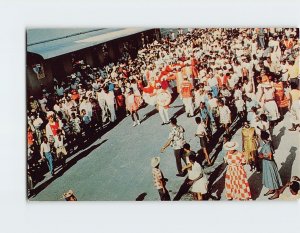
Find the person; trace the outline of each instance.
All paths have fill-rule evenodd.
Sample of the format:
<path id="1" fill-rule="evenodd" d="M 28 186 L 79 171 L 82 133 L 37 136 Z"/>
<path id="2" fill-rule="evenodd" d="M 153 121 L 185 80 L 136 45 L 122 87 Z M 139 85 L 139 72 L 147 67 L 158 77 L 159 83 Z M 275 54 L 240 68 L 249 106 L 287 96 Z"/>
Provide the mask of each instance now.
<path id="1" fill-rule="evenodd" d="M 299 181 L 300 181 L 299 177 L 295 176 L 293 176 L 290 182 L 289 180 L 280 190 L 280 195 L 279 200 L 286 200 L 290 201 L 297 200 L 300 198 L 300 191 L 299 193 L 300 186 Z M 289 188 L 288 189 L 288 190 L 285 189 Z"/>
<path id="2" fill-rule="evenodd" d="M 237 151 L 239 144 L 233 141 L 230 141 L 224 144 L 224 148 L 227 152 L 224 158 L 225 162 L 228 164 L 225 177 L 225 182 L 226 198 L 229 200 L 247 200 L 251 199 L 251 194 L 249 185 L 246 173 L 243 166 L 246 162 L 245 158 L 241 152 Z"/>
<path id="3" fill-rule="evenodd" d="M 162 89 L 161 84 L 159 83 L 156 84 L 157 89 L 155 90 L 157 105 L 160 116 L 163 122 L 162 125 L 165 125 L 170 123 L 168 111 L 169 107 L 169 104 L 171 100 L 171 95 L 169 91 L 167 90 Z"/>
<path id="4" fill-rule="evenodd" d="M 189 178 L 188 184 L 191 185 L 191 191 L 193 194 L 194 200 L 199 200 L 197 201 L 203 200 L 203 195 L 207 193 L 207 186 L 208 182 L 203 170 L 199 163 L 196 160 L 196 154 L 191 152 L 187 158 L 187 165 L 183 167 L 182 172 L 185 172 L 186 169 L 188 174 L 188 180 Z"/>
<path id="5" fill-rule="evenodd" d="M 154 157 L 151 159 L 152 173 L 154 185 L 154 186 L 158 191 L 161 201 L 169 201 L 170 199 L 170 197 L 168 191 L 166 187 L 166 180 L 164 177 L 162 172 L 159 167 L 160 163 L 160 157 Z"/>
<path id="6" fill-rule="evenodd" d="M 219 103 L 219 108 L 220 120 L 220 124 L 222 124 L 225 129 L 226 133 L 226 134 L 230 134 L 229 125 L 230 125 L 232 121 L 231 120 L 231 112 L 229 108 L 227 107 L 229 106 L 224 105 L 224 101 L 222 100 L 221 100 L 217 103 Z"/>
<path id="7" fill-rule="evenodd" d="M 243 119 L 244 115 L 244 104 L 245 104 L 243 100 L 242 91 L 240 90 L 238 85 L 235 85 L 234 90 L 234 98 L 235 104 L 237 111 L 237 113 L 240 119 Z"/>
<path id="8" fill-rule="evenodd" d="M 283 117 L 286 110 L 288 106 L 288 100 L 284 92 L 284 86 L 282 81 L 278 81 L 280 80 L 275 76 L 273 86 L 275 90 L 275 100 L 278 107 L 278 110 L 281 118 Z"/>
<path id="9" fill-rule="evenodd" d="M 193 86 L 190 81 L 188 81 L 186 74 L 184 77 L 183 75 L 183 80 L 180 87 L 182 100 L 185 107 L 185 110 L 187 114 L 187 117 L 193 117 L 194 115 L 194 109 L 193 105 L 192 92 Z"/>
<path id="10" fill-rule="evenodd" d="M 230 141 L 230 136 L 227 134 L 223 134 L 223 138 L 220 139 L 219 142 L 220 143 L 222 144 L 222 150 L 219 152 L 218 157 L 222 158 L 224 162 L 225 155 L 226 157 L 227 152 L 224 147 L 225 144 L 229 141 Z"/>
<path id="11" fill-rule="evenodd" d="M 98 93 L 97 91 L 97 97 L 98 103 L 101 109 L 101 115 L 103 124 L 104 123 L 106 122 L 108 118 L 107 117 L 108 113 L 107 115 L 107 107 L 105 97 L 106 95 L 103 88 L 102 87 Z"/>
<path id="12" fill-rule="evenodd" d="M 246 158 L 246 163 L 250 165 L 251 171 L 255 168 L 255 162 L 257 158 L 257 140 L 255 132 L 255 128 L 250 126 L 248 121 L 244 121 L 244 124 L 242 130 L 242 146 L 244 155 Z"/>
<path id="13" fill-rule="evenodd" d="M 184 156 L 183 155 L 183 146 L 185 142 L 184 135 L 185 130 L 184 129 L 182 126 L 178 125 L 177 124 L 177 119 L 175 118 L 171 118 L 170 123 L 171 121 L 171 130 L 167 141 L 161 149 L 161 153 L 163 153 L 167 147 L 171 146 L 172 147 L 174 151 L 174 155 L 176 160 L 176 164 L 178 172 L 179 173 L 175 175 L 182 177 L 186 175 L 183 173 L 182 172 L 182 167 L 181 158 L 186 164 L 186 160 Z"/>
<path id="14" fill-rule="evenodd" d="M 132 119 L 134 123 L 133 126 L 134 128 L 136 125 L 140 125 L 139 117 L 138 113 L 139 103 L 139 99 L 140 97 L 135 95 L 132 88 L 130 88 L 126 97 L 126 107 L 127 109 L 130 113 Z"/>
<path id="15" fill-rule="evenodd" d="M 58 135 L 57 134 L 57 130 L 62 128 L 60 127 L 58 122 L 54 120 L 54 116 L 52 114 L 48 116 L 48 124 L 46 126 L 46 135 L 48 139 L 49 143 L 53 143 L 54 141 L 54 136 Z"/>
<path id="16" fill-rule="evenodd" d="M 109 91 L 108 87 L 106 87 L 104 91 L 104 96 L 105 102 L 107 106 L 110 113 L 110 120 L 112 123 L 116 121 L 115 106 L 115 98 L 114 93 L 113 91 Z"/>
<path id="17" fill-rule="evenodd" d="M 42 139 L 43 142 L 42 143 L 40 147 L 40 154 L 42 162 L 46 157 L 48 167 L 51 175 L 53 176 L 54 175 L 53 158 L 51 152 L 50 143 L 48 142 L 48 138 L 44 136 Z"/>
<path id="18" fill-rule="evenodd" d="M 204 123 L 202 122 L 200 117 L 196 117 L 195 120 L 195 121 L 198 126 L 197 125 L 197 130 L 195 136 L 200 138 L 200 143 L 201 149 L 202 149 L 205 156 L 206 162 L 207 162 L 209 166 L 213 164 L 212 163 L 209 157 L 207 150 L 207 145 L 209 140 L 208 137 L 205 127 Z"/>
<path id="19" fill-rule="evenodd" d="M 292 116 L 291 119 L 292 127 L 288 130 L 292 131 L 296 131 L 297 128 L 300 127 L 300 90 L 297 89 L 297 85 L 295 83 L 291 83 L 291 90 L 289 93 L 289 97 L 290 101 L 289 106 L 289 111 L 290 111 Z"/>
<path id="20" fill-rule="evenodd" d="M 41 116 L 39 116 L 35 114 L 35 115 L 32 116 L 34 129 L 35 130 L 34 132 L 36 136 L 38 145 L 40 145 L 42 142 L 42 130 L 41 132 L 42 127 L 41 127 L 44 122 L 43 121 L 40 117 Z"/>
<path id="21" fill-rule="evenodd" d="M 261 86 L 263 87 L 264 103 L 264 109 L 269 117 L 270 122 L 272 129 L 275 124 L 275 120 L 276 122 L 280 117 L 280 116 L 277 105 L 275 101 L 275 91 L 272 87 L 271 83 L 265 83 Z"/>
<path id="22" fill-rule="evenodd" d="M 202 122 L 204 123 L 206 131 L 209 136 L 211 136 L 211 121 L 213 125 L 214 123 L 214 119 L 210 117 L 212 117 L 209 113 L 209 112 L 206 107 L 204 102 L 200 102 L 200 106 L 199 110 L 200 110 L 199 114 Z"/>
<path id="23" fill-rule="evenodd" d="M 85 110 L 86 109 L 82 109 L 81 112 L 82 121 L 83 129 L 85 136 L 86 137 L 90 135 L 91 127 L 91 119 L 90 117 Z"/>
<path id="24" fill-rule="evenodd" d="M 261 132 L 265 131 L 263 132 L 268 132 L 270 135 L 270 123 L 268 121 L 266 114 L 261 114 L 259 117 L 259 119 L 256 124 L 255 131 L 256 131 L 256 135 L 260 137 L 261 133 Z"/>
<path id="25" fill-rule="evenodd" d="M 69 191 L 63 194 L 63 199 L 64 197 L 65 201 L 77 201 L 77 197 L 75 196 L 73 191 L 71 190 L 69 190 Z"/>
<path id="26" fill-rule="evenodd" d="M 210 112 L 210 118 L 213 119 L 214 119 L 214 124 L 215 124 L 217 128 L 218 126 L 218 120 L 219 116 L 218 107 L 218 99 L 214 97 L 212 93 L 208 93 L 207 95 L 208 99 L 207 103 L 209 114 Z"/>
<path id="27" fill-rule="evenodd" d="M 268 196 L 269 195 L 274 194 L 273 196 L 268 199 L 272 200 L 278 198 L 280 194 L 280 188 L 282 187 L 282 183 L 278 169 L 274 159 L 272 146 L 269 140 L 269 135 L 267 132 L 263 131 L 261 133 L 261 141 L 259 153 L 259 158 L 262 159 L 262 172 L 263 174 L 262 179 L 262 183 L 265 187 L 269 189 L 267 193 L 264 194 L 264 196 Z"/>
<path id="28" fill-rule="evenodd" d="M 57 134 L 54 138 L 54 146 L 56 149 L 56 151 L 57 159 L 61 160 L 63 168 L 66 164 L 66 160 L 67 152 L 64 143 L 65 137 L 62 132 L 63 131 L 59 129 L 58 131 L 57 129 Z"/>

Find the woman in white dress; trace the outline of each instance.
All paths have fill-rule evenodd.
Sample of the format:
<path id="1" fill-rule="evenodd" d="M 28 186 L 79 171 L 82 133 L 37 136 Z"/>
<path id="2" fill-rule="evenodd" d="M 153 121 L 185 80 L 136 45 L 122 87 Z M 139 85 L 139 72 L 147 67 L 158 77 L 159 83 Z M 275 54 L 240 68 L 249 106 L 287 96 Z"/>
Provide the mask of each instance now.
<path id="1" fill-rule="evenodd" d="M 237 109 L 238 115 L 241 119 L 244 117 L 244 104 L 242 92 L 239 88 L 240 87 L 236 84 L 234 87 L 234 95 L 235 105 Z"/>
<path id="2" fill-rule="evenodd" d="M 275 90 L 272 86 L 271 83 L 265 83 L 261 86 L 263 87 L 264 103 L 264 110 L 265 110 L 270 121 L 273 123 L 280 118 L 280 116 L 277 105 L 275 101 Z"/>
<path id="3" fill-rule="evenodd" d="M 196 155 L 194 154 L 190 154 L 187 158 L 186 156 L 187 162 L 187 166 L 184 167 L 184 169 L 187 169 L 189 181 L 188 184 L 191 185 L 191 191 L 193 194 L 194 200 L 203 200 L 203 194 L 207 194 L 207 187 L 208 181 L 206 176 L 202 168 L 198 162 L 196 162 Z"/>

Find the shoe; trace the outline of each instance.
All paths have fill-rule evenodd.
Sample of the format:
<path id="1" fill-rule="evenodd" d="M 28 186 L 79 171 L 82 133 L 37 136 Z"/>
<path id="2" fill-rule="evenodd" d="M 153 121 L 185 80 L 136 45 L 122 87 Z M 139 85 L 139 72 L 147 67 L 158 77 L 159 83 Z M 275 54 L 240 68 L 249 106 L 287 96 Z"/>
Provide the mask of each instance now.
<path id="1" fill-rule="evenodd" d="M 183 173 L 179 173 L 175 175 L 179 177 L 184 177 L 186 175 Z"/>
<path id="2" fill-rule="evenodd" d="M 140 125 L 141 124 L 139 120 L 137 121 L 137 125 Z"/>
<path id="3" fill-rule="evenodd" d="M 164 121 L 161 125 L 165 125 Z"/>
<path id="4" fill-rule="evenodd" d="M 134 122 L 133 126 L 134 128 L 137 124 L 138 123 Z"/>
<path id="5" fill-rule="evenodd" d="M 269 200 L 273 200 L 279 198 L 279 194 L 276 192 L 274 195 L 268 198 Z"/>
<path id="6" fill-rule="evenodd" d="M 166 122 L 168 123 L 164 123 L 166 124 L 170 124 L 170 121 Z"/>
<path id="7" fill-rule="evenodd" d="M 274 190 L 269 190 L 268 192 L 263 195 L 266 196 L 276 193 L 275 192 Z"/>

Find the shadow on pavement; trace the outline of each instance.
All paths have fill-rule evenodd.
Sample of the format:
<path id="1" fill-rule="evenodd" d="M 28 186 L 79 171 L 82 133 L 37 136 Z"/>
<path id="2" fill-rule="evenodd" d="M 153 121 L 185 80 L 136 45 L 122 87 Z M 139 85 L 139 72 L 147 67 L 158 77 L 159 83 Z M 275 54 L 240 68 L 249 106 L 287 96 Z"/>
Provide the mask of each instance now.
<path id="1" fill-rule="evenodd" d="M 272 142 L 274 149 L 274 150 L 278 149 L 279 146 L 281 141 L 282 136 L 285 134 L 286 127 L 282 127 L 280 130 L 279 134 L 275 136 L 273 134 L 272 138 Z"/>
<path id="2" fill-rule="evenodd" d="M 179 201 L 183 195 L 187 193 L 189 190 L 191 186 L 191 185 L 188 184 L 189 178 L 188 180 L 188 176 L 184 181 L 182 185 L 180 187 L 176 195 L 173 200 L 174 201 Z"/>
<path id="3" fill-rule="evenodd" d="M 151 117 L 152 116 L 156 114 L 157 112 L 158 114 L 158 111 L 155 107 L 154 109 L 144 115 L 144 117 L 141 121 L 141 123 L 145 121 Z"/>
<path id="4" fill-rule="evenodd" d="M 185 108 L 183 105 L 178 111 L 174 113 L 172 118 L 177 118 L 184 113 L 185 113 Z"/>
<path id="5" fill-rule="evenodd" d="M 147 194 L 148 193 L 143 192 L 145 193 L 141 193 L 136 199 L 136 201 L 143 201 L 145 197 Z"/>
<path id="6" fill-rule="evenodd" d="M 83 151 L 79 154 L 66 163 L 65 167 L 61 167 L 57 170 L 55 175 L 38 186 L 34 188 L 33 192 L 27 197 L 29 198 L 34 197 L 40 192 L 44 189 L 55 180 L 59 177 L 63 175 L 66 171 L 76 164 L 77 162 L 78 161 L 85 157 L 89 154 L 94 150 L 107 141 L 107 139 L 104 140 L 98 144 L 94 145 Z"/>
<path id="7" fill-rule="evenodd" d="M 248 178 L 248 182 L 250 187 L 251 197 L 252 195 L 252 200 L 256 200 L 260 195 L 263 187 L 262 180 L 262 173 L 259 173 L 255 172 Z"/>
<path id="8" fill-rule="evenodd" d="M 215 194 L 215 198 L 216 200 L 220 200 L 221 198 L 221 194 L 223 193 L 225 186 L 225 177 L 226 173 L 225 168 L 226 170 L 226 164 L 222 163 L 218 168 L 219 172 L 218 173 L 222 175 L 216 177 L 221 177 L 208 189 L 208 193 L 209 193 L 211 197 L 213 197 L 212 194 Z"/>
<path id="9" fill-rule="evenodd" d="M 290 150 L 290 154 L 287 157 L 285 162 L 281 163 L 282 167 L 279 169 L 279 173 L 281 177 L 283 185 L 284 184 L 286 184 L 289 180 L 290 182 L 291 176 L 292 166 L 294 162 L 296 155 L 296 153 L 295 153 L 297 149 L 296 147 L 292 146 Z"/>

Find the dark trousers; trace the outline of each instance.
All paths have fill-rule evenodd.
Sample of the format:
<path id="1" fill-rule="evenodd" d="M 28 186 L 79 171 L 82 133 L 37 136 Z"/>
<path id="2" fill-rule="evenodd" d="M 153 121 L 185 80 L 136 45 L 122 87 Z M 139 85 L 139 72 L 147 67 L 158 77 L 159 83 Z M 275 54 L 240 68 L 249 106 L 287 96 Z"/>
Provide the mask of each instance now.
<path id="1" fill-rule="evenodd" d="M 181 158 L 185 163 L 186 165 L 186 159 L 183 154 L 183 149 L 174 149 L 174 153 L 176 161 L 176 165 L 177 167 L 178 173 L 182 173 L 182 167 Z"/>
<path id="2" fill-rule="evenodd" d="M 158 189 L 158 192 L 160 196 L 161 201 L 170 201 L 170 196 L 168 191 L 166 189 L 164 194 L 163 189 Z"/>

